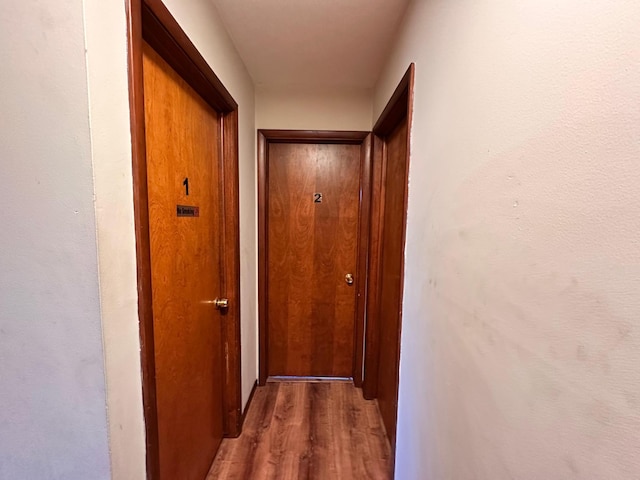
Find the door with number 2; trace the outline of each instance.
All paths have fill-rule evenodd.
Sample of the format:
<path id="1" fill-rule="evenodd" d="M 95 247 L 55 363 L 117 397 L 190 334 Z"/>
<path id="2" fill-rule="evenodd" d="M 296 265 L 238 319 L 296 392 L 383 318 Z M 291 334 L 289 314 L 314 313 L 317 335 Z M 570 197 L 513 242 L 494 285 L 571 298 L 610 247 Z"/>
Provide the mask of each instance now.
<path id="1" fill-rule="evenodd" d="M 267 346 L 267 376 L 352 377 L 354 369 L 356 319 L 361 177 L 361 144 L 275 142 L 267 143 L 266 168 L 267 175 L 266 238 L 266 287 Z"/>

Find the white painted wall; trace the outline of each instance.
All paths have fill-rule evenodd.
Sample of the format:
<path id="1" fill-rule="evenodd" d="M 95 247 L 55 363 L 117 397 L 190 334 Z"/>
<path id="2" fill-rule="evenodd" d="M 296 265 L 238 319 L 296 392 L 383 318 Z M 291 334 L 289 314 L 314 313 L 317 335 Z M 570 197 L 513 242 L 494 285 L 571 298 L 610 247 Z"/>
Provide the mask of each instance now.
<path id="1" fill-rule="evenodd" d="M 103 337 L 106 373 L 111 467 L 114 480 L 143 480 L 146 476 L 145 455 L 146 451 L 142 395 L 134 221 L 131 143 L 128 94 L 126 22 L 124 2 L 105 2 L 84 0 L 91 131 L 95 193 Z"/>
<path id="2" fill-rule="evenodd" d="M 372 106 L 372 91 L 368 89 L 307 89 L 296 87 L 279 88 L 275 87 L 259 87 L 256 92 L 256 127 L 260 129 L 338 130 L 371 130 Z"/>
<path id="3" fill-rule="evenodd" d="M 396 479 L 550 479 L 615 480 L 640 478 L 640 28 L 640 3 L 634 0 L 480 1 L 415 0 L 410 7 L 392 55 L 376 88 L 374 112 L 376 119 L 411 60 L 417 63 L 415 118 L 412 140 Z"/>
<path id="4" fill-rule="evenodd" d="M 1 2 L 0 7 L 0 154 L 3 186 L 0 190 L 0 398 L 0 479 L 43 479 L 78 480 L 110 478 L 103 354 L 101 332 L 91 151 L 84 46 L 82 0 L 25 0 L 18 2 Z"/>

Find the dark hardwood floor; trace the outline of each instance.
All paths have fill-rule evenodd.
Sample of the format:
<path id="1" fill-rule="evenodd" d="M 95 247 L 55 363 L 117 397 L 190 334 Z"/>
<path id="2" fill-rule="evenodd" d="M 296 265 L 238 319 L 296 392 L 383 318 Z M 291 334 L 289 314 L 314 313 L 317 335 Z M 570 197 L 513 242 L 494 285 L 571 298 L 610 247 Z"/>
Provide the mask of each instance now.
<path id="1" fill-rule="evenodd" d="M 376 403 L 364 399 L 361 392 L 350 382 L 333 381 L 319 382 L 269 382 L 263 387 L 258 387 L 248 411 L 242 434 L 238 439 L 224 439 L 206 480 L 287 480 L 368 480 L 372 479 L 387 480 L 391 478 L 390 448 Z"/>

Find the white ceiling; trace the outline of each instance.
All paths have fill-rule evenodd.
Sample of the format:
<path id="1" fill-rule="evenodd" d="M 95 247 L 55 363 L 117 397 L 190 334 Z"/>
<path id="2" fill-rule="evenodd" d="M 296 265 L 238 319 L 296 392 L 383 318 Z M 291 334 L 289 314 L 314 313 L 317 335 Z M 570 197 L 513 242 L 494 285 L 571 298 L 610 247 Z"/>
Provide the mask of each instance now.
<path id="1" fill-rule="evenodd" d="M 374 86 L 387 54 L 408 0 L 213 0 L 230 34 L 257 87 L 278 87 L 289 86 L 370 88 Z"/>

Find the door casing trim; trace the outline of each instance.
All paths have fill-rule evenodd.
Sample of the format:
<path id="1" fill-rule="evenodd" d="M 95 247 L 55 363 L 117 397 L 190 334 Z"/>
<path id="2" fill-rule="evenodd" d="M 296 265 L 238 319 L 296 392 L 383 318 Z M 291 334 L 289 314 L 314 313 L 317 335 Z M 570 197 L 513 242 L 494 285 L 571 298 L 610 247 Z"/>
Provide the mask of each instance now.
<path id="1" fill-rule="evenodd" d="M 128 47 L 128 73 L 132 153 L 139 323 L 141 348 L 142 390 L 146 436 L 146 456 L 147 478 L 153 480 L 159 479 L 159 444 L 155 371 L 149 228 L 142 53 L 143 42 L 147 42 L 204 99 L 220 116 L 221 179 L 223 186 L 223 215 L 225 228 L 222 233 L 225 252 L 222 265 L 223 275 L 222 293 L 230 302 L 230 307 L 223 319 L 223 423 L 225 436 L 238 436 L 242 428 L 240 326 L 240 260 L 239 237 L 238 118 L 238 105 L 161 0 L 126 0 Z"/>
<path id="2" fill-rule="evenodd" d="M 415 64 L 411 63 L 390 99 L 373 129 L 372 170 L 371 227 L 369 250 L 369 276 L 367 280 L 367 315 L 365 369 L 363 385 L 363 394 L 366 399 L 377 399 L 377 385 L 380 349 L 379 341 L 380 317 L 380 298 L 381 276 L 380 266 L 382 258 L 382 242 L 384 231 L 384 209 L 387 138 L 403 120 L 407 118 L 406 161 L 408 167 L 411 154 L 411 137 L 413 113 Z M 405 180 L 404 201 L 404 216 L 402 220 L 402 254 L 400 303 L 397 308 L 399 317 L 398 336 L 398 356 L 396 363 L 399 368 L 400 344 L 402 321 L 402 300 L 404 293 L 404 252 L 406 240 L 408 193 L 408 180 L 409 168 L 407 168 L 407 176 Z M 395 385 L 396 404 L 399 385 Z M 395 441 L 391 446 L 395 456 Z"/>
<path id="3" fill-rule="evenodd" d="M 356 304 L 354 324 L 355 333 L 354 342 L 353 375 L 354 384 L 358 387 L 362 387 L 363 371 L 364 329 L 366 297 L 367 257 L 368 248 L 369 228 L 371 133 L 362 131 L 282 130 L 259 129 L 257 136 L 258 184 L 258 300 L 259 322 L 259 385 L 265 385 L 268 377 L 268 314 L 267 303 L 268 281 L 268 250 L 267 246 L 268 230 L 268 217 L 267 213 L 268 197 L 268 148 L 270 143 L 350 144 L 361 146 L 360 183 L 360 214 L 358 230 Z"/>

